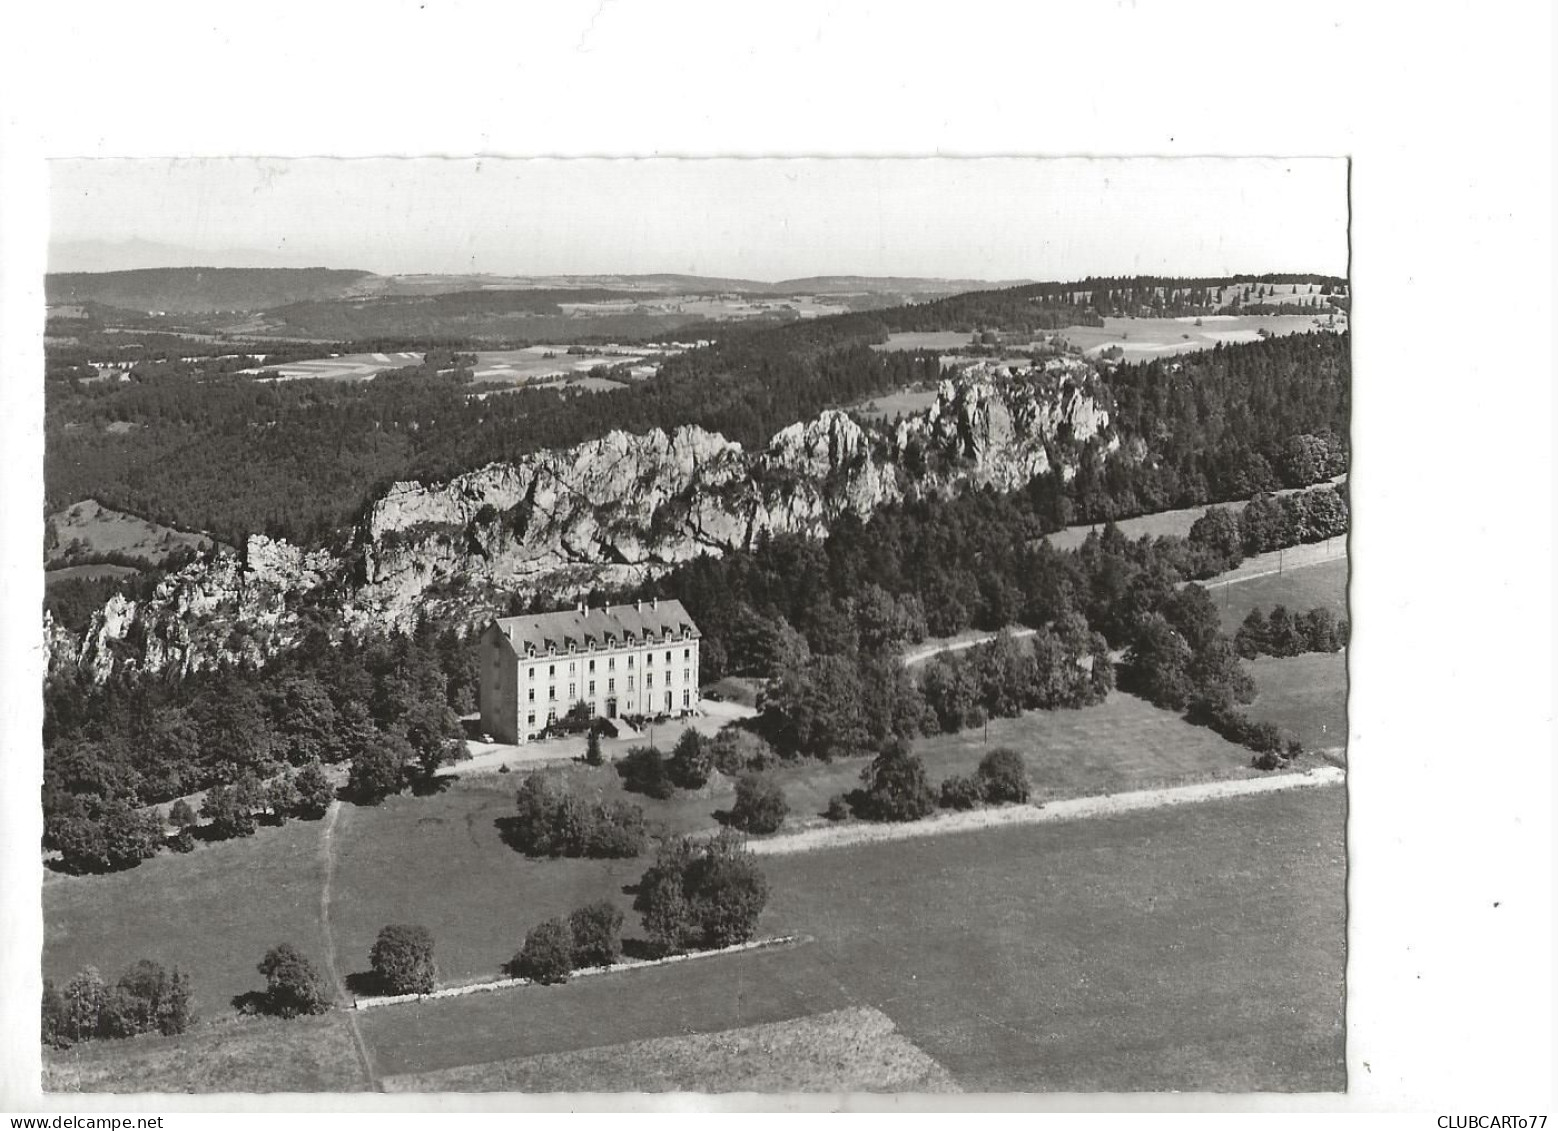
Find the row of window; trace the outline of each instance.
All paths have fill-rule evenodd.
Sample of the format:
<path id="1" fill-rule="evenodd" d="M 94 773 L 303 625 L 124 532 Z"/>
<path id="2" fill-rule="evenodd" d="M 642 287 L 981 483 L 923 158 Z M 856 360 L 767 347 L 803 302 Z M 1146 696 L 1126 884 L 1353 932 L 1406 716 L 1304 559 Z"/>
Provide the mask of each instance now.
<path id="1" fill-rule="evenodd" d="M 571 703 L 578 700 L 577 683 L 571 682 L 568 686 L 567 702 Z M 593 701 L 597 692 L 597 681 L 591 679 L 587 684 L 587 698 Z M 608 695 L 616 695 L 616 678 L 609 678 L 606 682 Z M 548 686 L 548 701 L 553 702 L 557 701 L 557 685 Z M 644 687 L 651 690 L 654 686 L 654 673 L 646 673 Z M 625 683 L 626 691 L 631 692 L 635 690 L 634 677 L 628 676 Z M 684 684 L 691 682 L 690 669 L 684 667 L 682 678 Z M 536 701 L 536 689 L 531 687 L 528 691 L 528 701 L 532 703 Z M 667 673 L 666 685 L 670 684 L 670 673 Z"/>
<path id="2" fill-rule="evenodd" d="M 547 678 L 556 678 L 558 665 L 550 663 L 547 667 Z M 664 654 L 664 663 L 668 668 L 673 662 L 673 651 L 667 650 Z M 616 671 L 616 657 L 608 657 L 606 671 Z M 532 666 L 527 669 L 529 679 L 533 681 L 537 678 L 538 666 Z M 646 667 L 654 666 L 654 653 L 646 653 L 644 657 Z M 587 673 L 594 674 L 596 670 L 596 661 L 592 659 L 587 661 Z M 577 671 L 577 661 L 569 661 L 568 666 L 568 675 L 574 675 Z M 629 654 L 626 658 L 626 670 L 634 670 L 634 656 Z M 686 648 L 683 652 L 683 663 L 691 660 L 691 648 Z M 499 663 L 498 655 L 494 652 L 494 667 Z"/>
<path id="3" fill-rule="evenodd" d="M 528 730 L 533 731 L 537 724 L 537 713 L 532 711 L 527 714 L 527 724 Z M 682 694 L 682 709 L 689 709 L 691 705 L 691 690 L 684 690 Z M 546 716 L 546 724 L 550 725 L 556 722 L 558 712 L 554 709 L 549 709 Z M 646 703 L 645 710 L 653 709 L 652 705 Z M 665 704 L 668 709 L 670 705 L 669 699 Z"/>

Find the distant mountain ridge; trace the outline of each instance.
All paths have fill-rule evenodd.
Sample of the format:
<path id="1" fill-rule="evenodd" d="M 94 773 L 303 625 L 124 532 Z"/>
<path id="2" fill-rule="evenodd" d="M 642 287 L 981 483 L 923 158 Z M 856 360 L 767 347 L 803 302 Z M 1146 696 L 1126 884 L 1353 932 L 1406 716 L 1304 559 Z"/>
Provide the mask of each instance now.
<path id="1" fill-rule="evenodd" d="M 261 310 L 299 302 L 334 299 L 360 292 L 361 283 L 372 277 L 370 272 L 321 268 L 189 268 L 155 268 L 103 273 L 51 273 L 45 277 L 46 301 L 51 305 L 93 303 L 129 310 L 175 313 L 201 313 L 226 310 Z"/>
<path id="2" fill-rule="evenodd" d="M 943 295 L 1013 286 L 1011 281 L 902 277 L 818 276 L 774 282 L 677 274 L 500 275 L 458 274 L 378 275 L 367 271 L 322 268 L 274 267 L 178 266 L 95 272 L 51 272 L 46 278 L 47 301 L 53 305 L 89 302 L 125 310 L 193 314 L 225 310 L 260 311 L 299 303 L 370 297 L 429 297 L 454 293 L 514 290 L 609 291 L 656 296 L 723 293 L 773 296 L 811 294 Z"/>

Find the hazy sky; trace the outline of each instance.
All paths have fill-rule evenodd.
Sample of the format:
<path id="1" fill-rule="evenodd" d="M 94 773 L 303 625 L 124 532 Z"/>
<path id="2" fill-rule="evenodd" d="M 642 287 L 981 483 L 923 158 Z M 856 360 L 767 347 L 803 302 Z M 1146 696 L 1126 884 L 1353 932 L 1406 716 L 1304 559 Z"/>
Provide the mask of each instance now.
<path id="1" fill-rule="evenodd" d="M 1154 273 L 1188 275 L 1289 270 L 1346 273 L 1346 162 L 1336 159 L 1132 159 L 739 160 L 247 159 L 58 161 L 51 165 L 52 240 L 57 243 L 146 241 L 215 254 L 240 250 L 255 263 L 362 268 L 382 273 L 473 272 L 527 274 L 680 272 L 771 280 L 817 274 L 907 275 L 999 279 Z M 122 267 L 109 253 L 97 269 Z"/>

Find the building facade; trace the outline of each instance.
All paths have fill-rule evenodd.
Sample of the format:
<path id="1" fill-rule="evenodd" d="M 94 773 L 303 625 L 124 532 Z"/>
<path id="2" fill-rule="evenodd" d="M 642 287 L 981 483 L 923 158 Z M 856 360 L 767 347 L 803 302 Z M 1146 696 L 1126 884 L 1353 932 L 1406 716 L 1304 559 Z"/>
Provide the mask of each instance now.
<path id="1" fill-rule="evenodd" d="M 525 743 L 582 701 L 598 717 L 678 715 L 697 708 L 699 701 L 699 630 L 679 600 L 655 600 L 591 609 L 582 604 L 569 611 L 497 619 L 487 624 L 480 641 L 480 705 L 483 730 L 501 743 Z"/>

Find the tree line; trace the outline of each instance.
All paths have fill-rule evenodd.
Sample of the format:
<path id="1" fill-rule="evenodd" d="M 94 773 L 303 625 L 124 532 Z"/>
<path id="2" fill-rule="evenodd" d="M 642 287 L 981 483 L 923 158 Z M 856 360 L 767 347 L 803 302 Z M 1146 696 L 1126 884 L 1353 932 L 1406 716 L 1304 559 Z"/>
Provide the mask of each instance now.
<path id="1" fill-rule="evenodd" d="M 318 627 L 299 646 L 259 672 L 235 667 L 158 679 L 117 676 L 101 687 L 76 676 L 52 679 L 44 688 L 44 846 L 62 853 L 58 866 L 70 871 L 105 871 L 130 866 L 164 848 L 187 852 L 194 839 L 252 835 L 260 822 L 320 816 L 336 793 L 322 767 L 349 764 L 348 792 L 371 802 L 431 777 L 440 765 L 463 755 L 464 735 L 457 715 L 475 708 L 475 650 L 452 630 L 425 629 L 392 638 L 334 642 Z M 199 821 L 188 805 L 162 814 L 142 807 L 206 790 Z"/>

